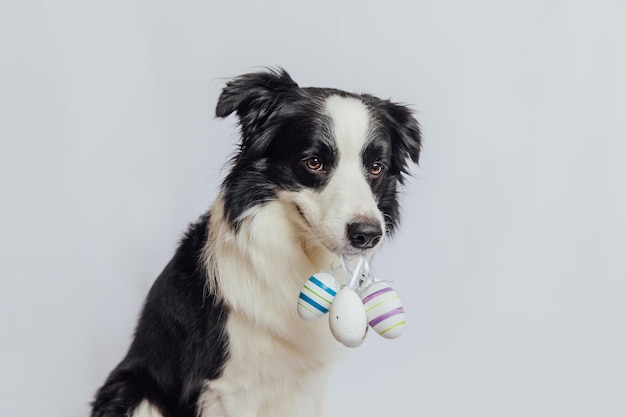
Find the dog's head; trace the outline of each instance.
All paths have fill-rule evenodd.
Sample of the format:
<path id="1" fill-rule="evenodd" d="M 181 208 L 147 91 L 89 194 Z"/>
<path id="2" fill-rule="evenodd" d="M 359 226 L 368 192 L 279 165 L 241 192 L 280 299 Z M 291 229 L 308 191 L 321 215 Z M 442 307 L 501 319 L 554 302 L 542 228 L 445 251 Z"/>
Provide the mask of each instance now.
<path id="1" fill-rule="evenodd" d="M 359 95 L 333 89 L 299 87 L 284 70 L 245 74 L 227 83 L 218 101 L 216 115 L 223 118 L 235 112 L 239 118 L 242 138 L 239 151 L 233 158 L 231 170 L 223 184 L 226 216 L 234 228 L 238 228 L 241 221 L 265 203 L 277 200 L 285 203 L 296 222 L 329 250 L 338 254 L 352 255 L 377 246 L 385 234 L 392 233 L 398 221 L 398 186 L 402 184 L 410 161 L 418 162 L 421 141 L 419 125 L 407 107 L 368 95 Z"/>

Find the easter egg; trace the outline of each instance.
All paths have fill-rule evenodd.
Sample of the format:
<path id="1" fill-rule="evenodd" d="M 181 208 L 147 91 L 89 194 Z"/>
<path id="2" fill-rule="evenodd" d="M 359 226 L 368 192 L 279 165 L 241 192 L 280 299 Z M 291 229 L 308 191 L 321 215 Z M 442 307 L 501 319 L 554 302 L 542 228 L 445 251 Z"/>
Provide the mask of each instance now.
<path id="1" fill-rule="evenodd" d="M 345 287 L 338 292 L 330 308 L 329 321 L 331 332 L 336 339 L 347 347 L 356 347 L 362 344 L 365 338 L 368 326 L 367 318 L 364 307 L 358 294 L 349 288 Z"/>
<path id="2" fill-rule="evenodd" d="M 389 339 L 397 338 L 402 333 L 405 323 L 405 315 L 401 300 L 395 291 L 388 285 L 382 282 L 378 282 L 366 288 L 361 294 L 362 303 L 364 305 L 369 325 L 380 335 Z"/>
<path id="3" fill-rule="evenodd" d="M 314 320 L 328 313 L 330 307 L 339 289 L 339 284 L 334 276 L 328 273 L 323 272 L 319 272 L 308 278 L 300 293 L 297 306 L 297 310 L 301 318 L 305 320 Z"/>

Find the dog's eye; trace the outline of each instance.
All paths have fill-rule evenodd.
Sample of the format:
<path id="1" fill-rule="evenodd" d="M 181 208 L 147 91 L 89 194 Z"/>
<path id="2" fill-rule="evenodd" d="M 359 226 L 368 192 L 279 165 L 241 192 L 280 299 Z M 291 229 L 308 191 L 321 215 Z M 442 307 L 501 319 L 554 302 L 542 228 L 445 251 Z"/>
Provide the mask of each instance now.
<path id="1" fill-rule="evenodd" d="M 311 170 L 314 171 L 324 172 L 324 165 L 320 158 L 315 157 L 311 157 L 305 161 L 306 167 Z"/>
<path id="2" fill-rule="evenodd" d="M 370 176 L 371 175 L 375 177 L 379 176 L 383 172 L 384 166 L 383 164 L 379 162 L 375 162 L 369 169 Z"/>

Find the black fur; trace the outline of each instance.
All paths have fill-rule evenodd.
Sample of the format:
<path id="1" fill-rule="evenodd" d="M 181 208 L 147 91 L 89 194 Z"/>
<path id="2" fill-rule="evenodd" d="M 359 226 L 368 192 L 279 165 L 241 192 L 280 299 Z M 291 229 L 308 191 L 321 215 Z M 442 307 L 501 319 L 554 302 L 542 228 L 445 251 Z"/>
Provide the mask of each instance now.
<path id="1" fill-rule="evenodd" d="M 359 99 L 370 109 L 377 127 L 375 134 L 362 155 L 364 169 L 379 161 L 386 167 L 382 175 L 369 178 L 369 184 L 378 201 L 389 231 L 393 231 L 398 221 L 398 188 L 408 170 L 408 159 L 418 163 L 421 140 L 419 126 L 407 107 L 368 95 L 358 95 L 332 89 L 300 88 L 283 69 L 245 75 L 228 82 L 217 103 L 216 115 L 223 118 L 235 112 L 239 119 L 242 139 L 239 150 L 231 161 L 232 166 L 222 185 L 227 220 L 236 231 L 242 214 L 252 207 L 275 199 L 279 190 L 321 189 L 328 181 L 339 159 L 330 128 L 330 121 L 323 108 L 324 99 L 333 94 Z M 228 358 L 228 337 L 225 328 L 229 308 L 215 295 L 220 293 L 219 288 L 208 288 L 207 270 L 202 260 L 207 242 L 209 216 L 205 215 L 190 227 L 169 264 L 157 279 L 148 295 L 130 348 L 125 358 L 111 373 L 93 401 L 92 417 L 119 417 L 131 415 L 133 409 L 146 398 L 167 417 L 195 417 L 198 412 L 197 403 L 205 382 L 219 377 Z M 314 172 L 304 165 L 314 156 L 324 161 L 324 172 Z"/>
<path id="2" fill-rule="evenodd" d="M 157 279 L 149 293 L 135 333 L 135 338 L 126 356 L 110 375 L 104 385 L 98 392 L 93 403 L 93 417 L 124 417 L 145 398 L 158 407 L 164 416 L 197 417 L 196 404 L 204 382 L 218 377 L 227 357 L 228 338 L 224 331 L 228 309 L 207 290 L 206 270 L 201 260 L 203 249 L 207 239 L 208 215 L 190 226 L 175 255 Z"/>

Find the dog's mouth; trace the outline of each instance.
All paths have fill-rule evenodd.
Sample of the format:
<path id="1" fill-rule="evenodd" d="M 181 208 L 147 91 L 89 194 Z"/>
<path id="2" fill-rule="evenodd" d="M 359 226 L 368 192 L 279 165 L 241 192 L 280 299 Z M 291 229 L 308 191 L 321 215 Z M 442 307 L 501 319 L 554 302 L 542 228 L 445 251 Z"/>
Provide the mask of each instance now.
<path id="1" fill-rule="evenodd" d="M 297 212 L 309 231 L 312 237 L 328 250 L 339 256 L 352 257 L 357 257 L 371 252 L 372 251 L 377 249 L 382 238 L 382 236 L 375 238 L 373 244 L 367 247 L 360 247 L 347 235 L 342 242 L 331 238 L 325 238 L 317 233 L 315 232 L 315 228 L 311 222 L 307 217 L 303 209 L 296 203 L 294 205 Z"/>
<path id="2" fill-rule="evenodd" d="M 300 206 L 296 203 L 295 206 L 296 210 L 302 218 L 306 224 L 310 227 L 312 227 L 311 223 L 310 223 Z"/>
<path id="3" fill-rule="evenodd" d="M 347 247 L 339 251 L 334 252 L 339 256 L 350 257 L 356 257 L 368 254 L 377 249 L 377 247 L 375 247 L 364 249 L 356 248 L 352 246 L 347 246 Z"/>

